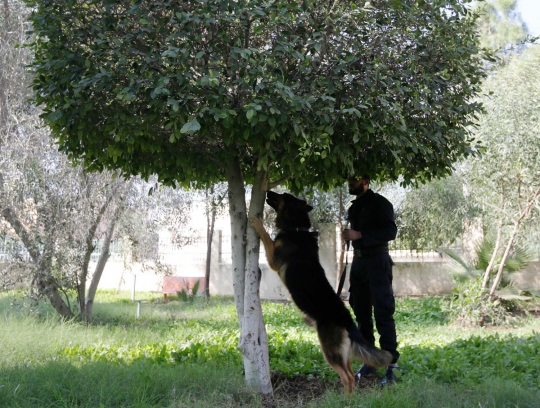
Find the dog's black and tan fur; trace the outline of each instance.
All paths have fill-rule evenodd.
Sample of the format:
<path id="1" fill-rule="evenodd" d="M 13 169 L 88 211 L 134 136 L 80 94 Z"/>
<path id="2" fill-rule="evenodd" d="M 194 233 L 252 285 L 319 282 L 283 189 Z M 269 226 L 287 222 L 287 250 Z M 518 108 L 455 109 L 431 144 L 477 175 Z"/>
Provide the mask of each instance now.
<path id="1" fill-rule="evenodd" d="M 306 316 L 305 322 L 316 327 L 322 351 L 326 360 L 338 374 L 348 394 L 354 389 L 355 379 L 350 360 L 355 357 L 372 366 L 379 367 L 390 364 L 392 357 L 390 353 L 376 348 L 366 343 L 344 303 L 334 291 L 327 279 L 319 260 L 317 238 L 309 230 L 311 223 L 307 213 L 313 209 L 306 202 L 286 193 L 281 195 L 268 190 L 266 202 L 277 212 L 276 226 L 279 231 L 275 240 L 271 239 L 259 218 L 251 218 L 250 221 L 263 242 L 270 268 L 277 272 L 290 293 L 294 302 Z"/>

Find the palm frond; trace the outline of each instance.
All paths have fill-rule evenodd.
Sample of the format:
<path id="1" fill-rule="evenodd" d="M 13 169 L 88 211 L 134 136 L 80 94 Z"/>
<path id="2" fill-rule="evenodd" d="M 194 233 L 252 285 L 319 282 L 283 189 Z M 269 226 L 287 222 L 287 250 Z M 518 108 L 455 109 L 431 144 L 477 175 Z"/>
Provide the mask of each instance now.
<path id="1" fill-rule="evenodd" d="M 480 272 L 470 263 L 466 259 L 461 256 L 455 251 L 451 249 L 445 248 L 440 248 L 439 250 L 451 258 L 452 262 L 450 264 L 450 274 L 452 275 L 453 279 L 459 282 L 463 282 L 468 280 L 479 276 Z"/>
<path id="2" fill-rule="evenodd" d="M 454 262 L 458 264 L 466 270 L 468 271 L 471 270 L 475 270 L 477 269 L 464 258 L 455 251 L 449 248 L 439 248 L 438 250 L 442 252 L 446 255 L 450 257 Z"/>
<path id="3" fill-rule="evenodd" d="M 485 237 L 475 246 L 475 250 L 477 258 L 475 264 L 475 269 L 482 270 L 486 270 L 488 266 L 492 256 L 495 246 L 495 244 L 492 238 L 487 236 L 483 236 Z"/>

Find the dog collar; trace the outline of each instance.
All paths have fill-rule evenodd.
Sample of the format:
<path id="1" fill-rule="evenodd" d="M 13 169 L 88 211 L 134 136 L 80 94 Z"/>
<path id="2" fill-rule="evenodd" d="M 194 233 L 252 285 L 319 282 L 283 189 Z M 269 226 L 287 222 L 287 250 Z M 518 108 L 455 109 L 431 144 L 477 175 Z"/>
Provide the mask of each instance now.
<path id="1" fill-rule="evenodd" d="M 287 228 L 283 229 L 283 231 L 290 232 L 309 232 L 309 228 L 302 227 L 299 227 L 295 228 Z"/>

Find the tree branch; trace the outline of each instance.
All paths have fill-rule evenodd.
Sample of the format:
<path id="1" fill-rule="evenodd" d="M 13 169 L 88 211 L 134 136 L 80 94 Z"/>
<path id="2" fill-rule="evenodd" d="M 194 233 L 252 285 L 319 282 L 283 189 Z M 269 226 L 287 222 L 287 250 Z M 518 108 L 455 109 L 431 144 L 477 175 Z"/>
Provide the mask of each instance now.
<path id="1" fill-rule="evenodd" d="M 87 322 L 91 322 L 92 318 L 92 314 L 95 296 L 97 289 L 100 280 L 107 262 L 110 256 L 109 249 L 110 251 L 110 245 L 116 224 L 120 216 L 123 209 L 121 203 L 119 203 L 111 220 L 105 236 L 102 250 L 88 289 L 88 293 L 86 297 L 85 308 L 85 315 Z"/>
<path id="2" fill-rule="evenodd" d="M 40 260 L 42 255 L 40 250 L 38 248 L 34 243 L 29 233 L 19 219 L 16 214 L 10 206 L 2 210 L 2 215 L 7 222 L 8 222 L 22 242 L 29 254 L 33 262 L 37 265 Z"/>
<path id="3" fill-rule="evenodd" d="M 267 184 L 267 191 L 271 190 L 289 179 L 290 179 L 291 176 L 289 175 L 287 176 L 285 176 L 273 182 L 270 182 L 270 180 Z"/>

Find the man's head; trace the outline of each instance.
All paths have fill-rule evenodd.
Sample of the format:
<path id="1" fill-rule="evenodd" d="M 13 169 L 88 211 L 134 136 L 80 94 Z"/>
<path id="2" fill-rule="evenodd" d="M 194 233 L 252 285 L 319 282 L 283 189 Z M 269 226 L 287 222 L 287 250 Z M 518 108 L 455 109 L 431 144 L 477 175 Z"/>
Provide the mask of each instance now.
<path id="1" fill-rule="evenodd" d="M 369 175 L 365 175 L 359 178 L 357 177 L 349 177 L 348 180 L 349 193 L 352 195 L 355 195 L 359 197 L 363 195 L 369 189 L 370 179 Z"/>

